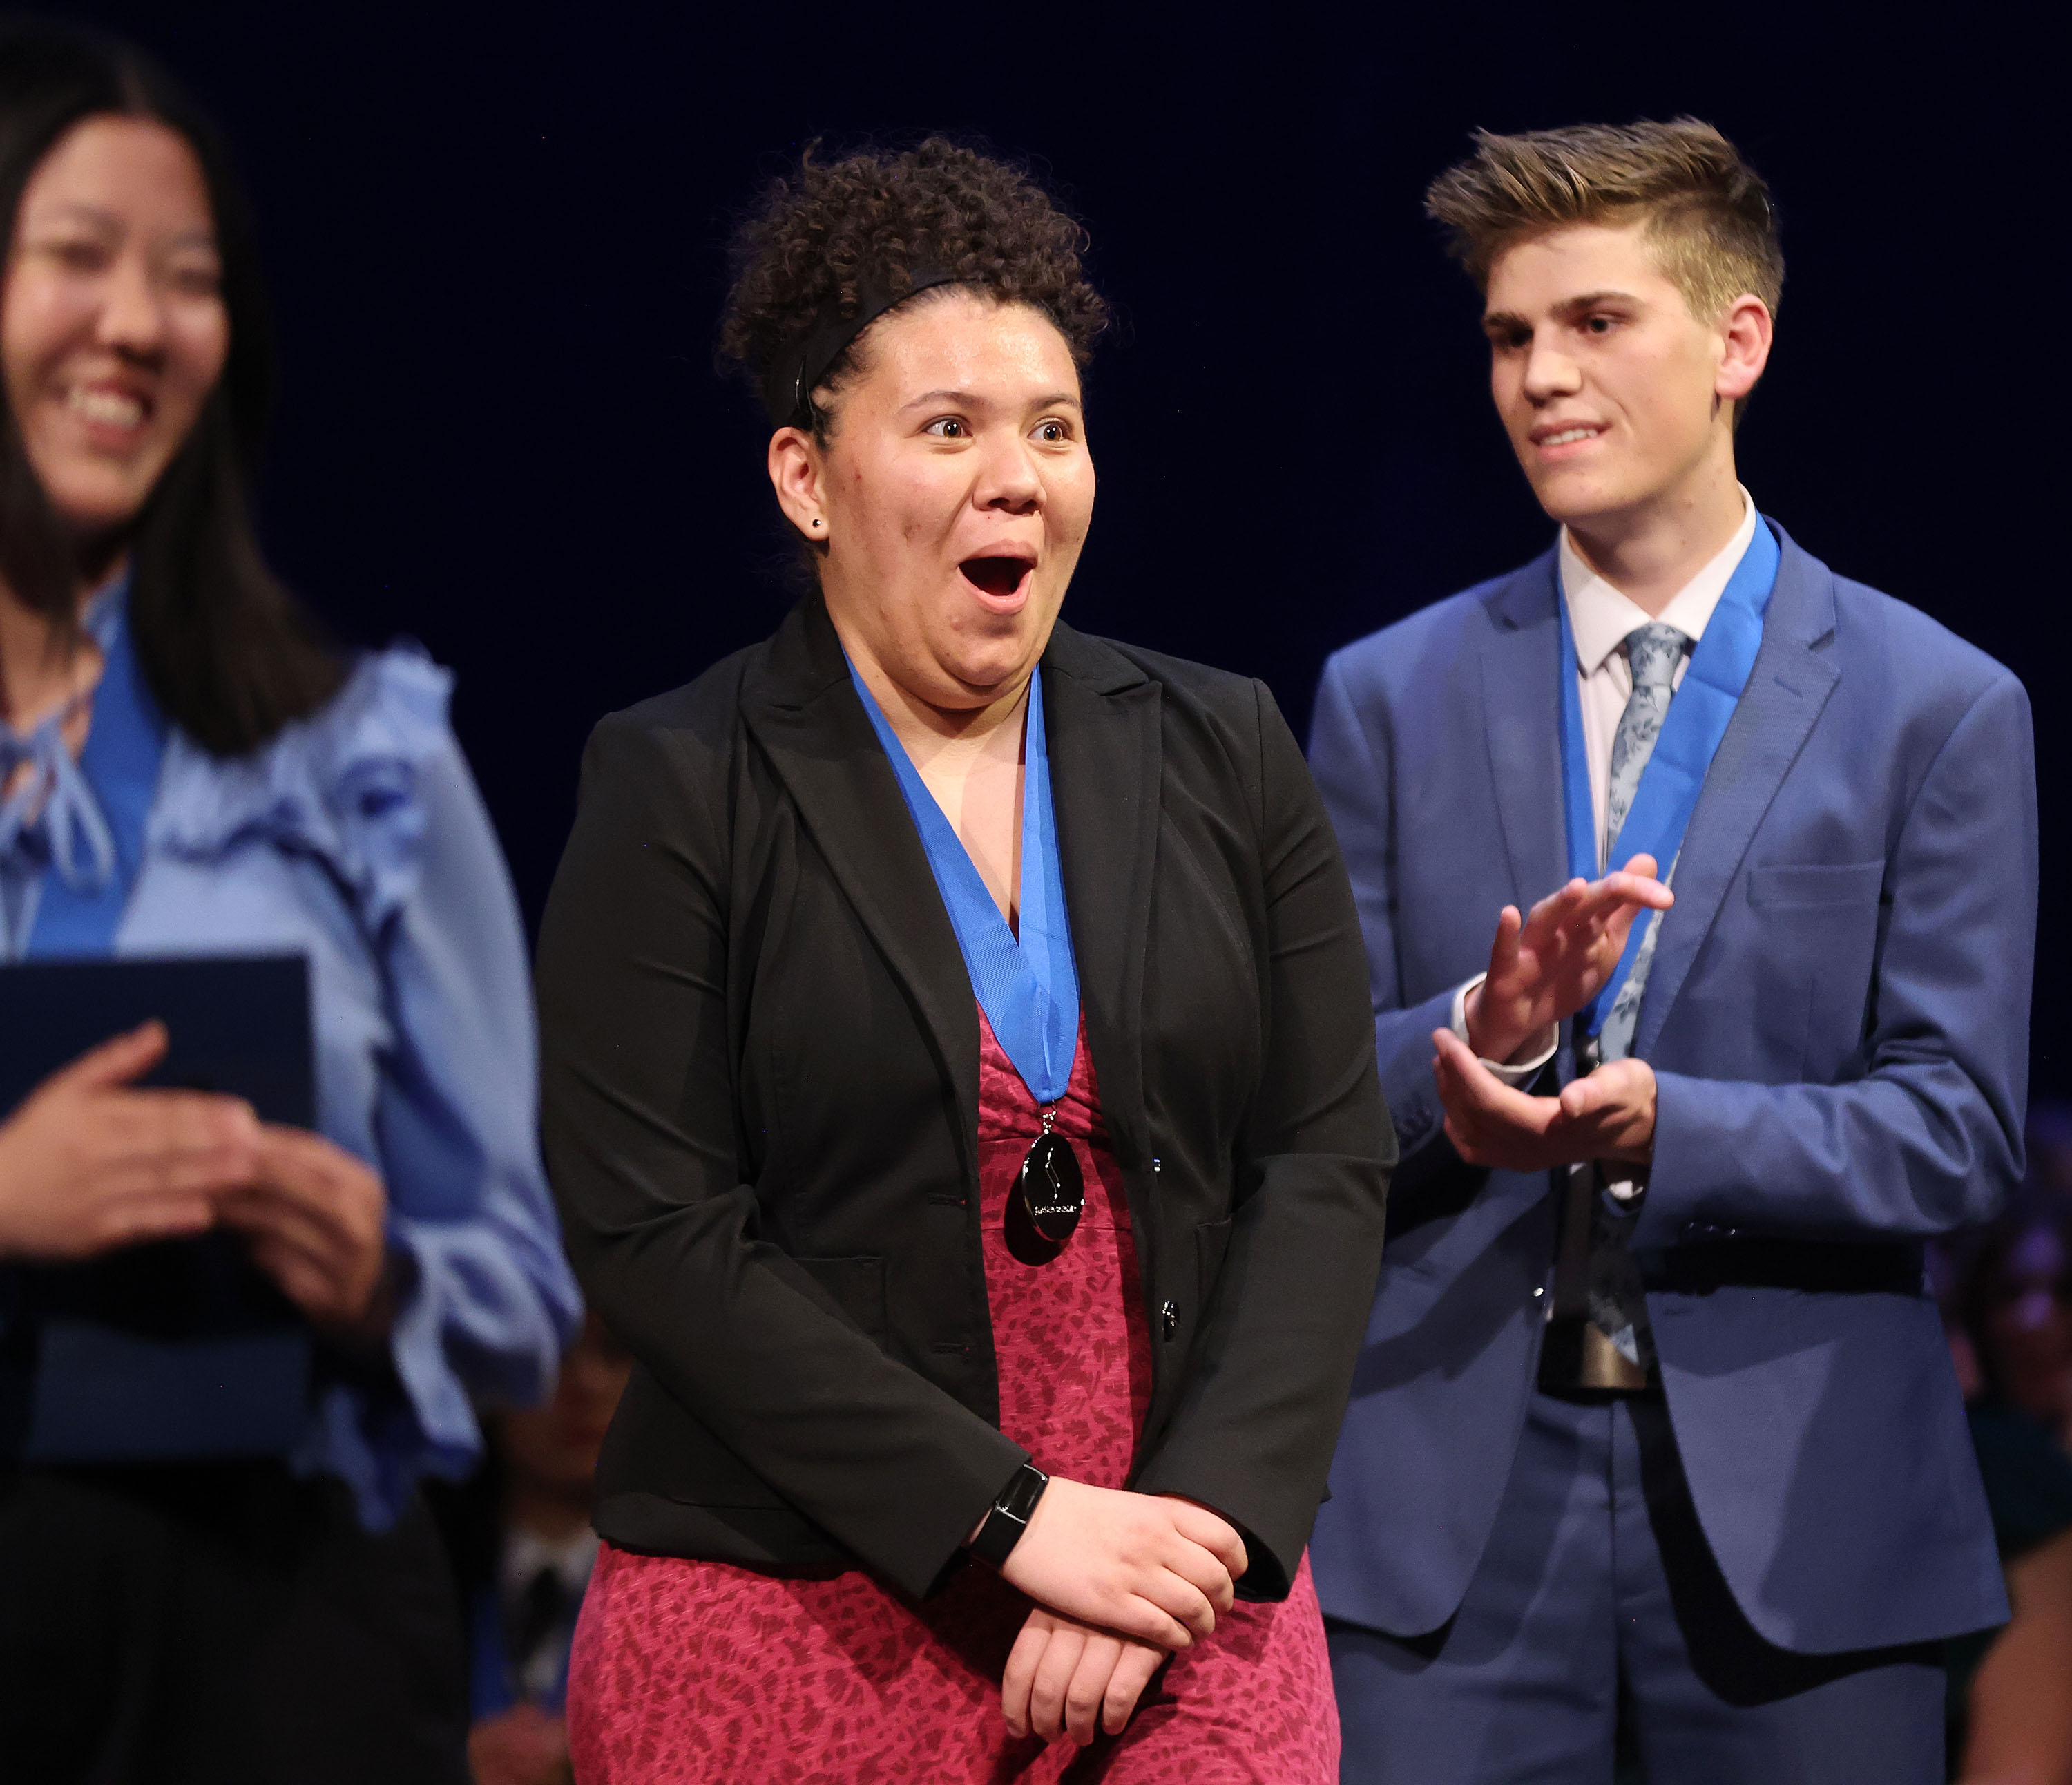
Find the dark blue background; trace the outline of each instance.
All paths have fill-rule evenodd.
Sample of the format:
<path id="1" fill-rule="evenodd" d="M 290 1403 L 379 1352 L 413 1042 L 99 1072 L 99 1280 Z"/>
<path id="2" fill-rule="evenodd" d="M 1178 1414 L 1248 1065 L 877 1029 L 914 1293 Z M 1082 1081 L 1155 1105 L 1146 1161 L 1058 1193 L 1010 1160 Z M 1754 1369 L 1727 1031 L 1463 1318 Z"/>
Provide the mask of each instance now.
<path id="1" fill-rule="evenodd" d="M 139 36 L 194 85 L 226 124 L 255 197 L 284 340 L 283 403 L 265 492 L 269 546 L 286 575 L 352 640 L 414 633 L 460 675 L 454 714 L 535 919 L 569 820 L 582 739 L 599 714 L 676 683 L 772 627 L 785 603 L 755 408 L 711 369 L 730 215 L 809 137 L 952 129 L 1030 158 L 1092 228 L 1093 274 L 1120 314 L 1089 387 L 1102 496 L 1067 615 L 1078 625 L 1264 676 L 1300 731 L 1329 648 L 1540 550 L 1549 537 L 1490 411 L 1473 298 L 1419 213 L 1422 187 L 1482 124 L 1502 130 L 1692 112 L 1718 123 L 1766 174 L 1782 204 L 1789 270 L 1777 353 L 1741 435 L 1742 474 L 1763 507 L 1836 567 L 1922 607 L 2023 673 L 2037 701 L 2045 840 L 2037 1091 L 2072 1092 L 2048 1041 L 2072 965 L 2050 916 L 2066 870 L 2058 764 L 2072 722 L 2056 683 L 2065 399 L 2059 294 L 2049 275 L 2064 229 L 2045 45 L 1973 8 L 1928 35 L 1889 10 L 1845 31 L 1809 7 L 1257 10 L 1250 16 L 1030 4 L 878 10 L 257 6 L 114 4 L 75 9 Z"/>

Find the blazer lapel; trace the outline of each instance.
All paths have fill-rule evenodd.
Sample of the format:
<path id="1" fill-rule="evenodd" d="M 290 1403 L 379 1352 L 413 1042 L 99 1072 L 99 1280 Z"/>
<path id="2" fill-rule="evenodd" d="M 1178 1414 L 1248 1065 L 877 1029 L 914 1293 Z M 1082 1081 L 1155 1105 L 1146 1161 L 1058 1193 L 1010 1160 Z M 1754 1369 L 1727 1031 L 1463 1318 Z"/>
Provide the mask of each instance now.
<path id="1" fill-rule="evenodd" d="M 1642 1058 L 1650 1053 L 1760 825 L 1840 679 L 1830 656 L 1816 648 L 1834 630 L 1835 606 L 1832 573 L 1778 529 L 1782 553 L 1757 661 L 1706 777 L 1689 823 L 1675 876 L 1675 906 L 1664 916 L 1632 1051 Z"/>
<path id="2" fill-rule="evenodd" d="M 979 1039 L 975 997 L 957 939 L 898 782 L 853 688 L 845 656 L 817 594 L 795 608 L 774 639 L 767 659 L 742 692 L 743 718 L 790 794 L 803 822 L 862 924 L 913 998 L 958 1101 L 968 1163 L 976 1174 Z"/>
<path id="3" fill-rule="evenodd" d="M 1560 751 L 1560 629 L 1555 557 L 1551 552 L 1502 584 L 1486 604 L 1490 624 L 1482 635 L 1480 649 L 1483 719 L 1502 834 L 1511 872 L 1513 899 L 1523 911 L 1568 878 Z"/>
<path id="4" fill-rule="evenodd" d="M 1046 716 L 1063 882 L 1078 970 L 1087 1043 L 1099 1080 L 1104 1117 L 1121 1160 L 1140 1166 L 1148 1158 L 1142 1049 L 1143 974 L 1161 803 L 1161 703 L 1158 687 L 1120 652 L 1059 623 L 1043 660 Z"/>

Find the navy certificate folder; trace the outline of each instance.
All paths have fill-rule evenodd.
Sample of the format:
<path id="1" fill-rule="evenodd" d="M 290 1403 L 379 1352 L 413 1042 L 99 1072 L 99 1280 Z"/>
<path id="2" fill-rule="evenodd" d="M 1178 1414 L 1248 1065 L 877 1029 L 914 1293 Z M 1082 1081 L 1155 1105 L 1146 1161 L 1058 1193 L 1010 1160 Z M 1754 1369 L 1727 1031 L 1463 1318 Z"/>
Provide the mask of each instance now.
<path id="1" fill-rule="evenodd" d="M 189 1240 L 138 1245 L 79 1265 L 13 1265 L 0 1271 L 0 1455 L 72 1463 L 286 1454 L 301 1436 L 309 1394 L 310 1335 L 298 1313 L 250 1262 L 240 1236 L 220 1231 Z M 312 1128 L 315 1113 L 308 963 L 299 955 L 37 961 L 0 966 L 0 1115 L 9 1114 L 47 1077 L 99 1043 L 155 1018 L 168 1029 L 167 1055 L 140 1084 L 217 1092 L 244 1098 L 265 1122 Z"/>
<path id="2" fill-rule="evenodd" d="M 141 1083 L 219 1091 L 245 1098 L 264 1121 L 307 1128 L 314 1120 L 307 962 L 294 955 L 35 961 L 0 966 L 0 1117 L 10 1113 L 45 1078 L 101 1043 L 155 1018 L 168 1028 L 170 1044 L 166 1059 Z"/>

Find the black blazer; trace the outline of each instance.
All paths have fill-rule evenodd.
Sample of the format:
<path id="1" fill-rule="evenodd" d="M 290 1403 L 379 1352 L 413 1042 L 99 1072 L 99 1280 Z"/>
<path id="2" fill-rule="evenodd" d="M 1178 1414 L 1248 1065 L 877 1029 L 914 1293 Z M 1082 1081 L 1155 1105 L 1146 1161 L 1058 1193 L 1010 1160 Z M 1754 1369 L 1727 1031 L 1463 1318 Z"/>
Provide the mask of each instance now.
<path id="1" fill-rule="evenodd" d="M 924 850 L 818 598 L 796 608 L 771 640 L 598 726 L 587 747 L 578 817 L 546 911 L 540 952 L 545 1147 L 572 1255 L 595 1305 L 638 1360 L 598 1468 L 597 1528 L 622 1547 L 783 1571 L 861 1562 L 911 1594 L 931 1591 L 1026 1453 L 997 1429 L 997 1378 L 983 1269 L 976 1157 L 979 1042 L 974 993 Z M 1156 1369 L 1132 1486 L 1197 1498 L 1251 1537 L 1248 1597 L 1285 1596 L 1319 1503 L 1377 1273 L 1393 1140 L 1379 1088 L 1363 943 L 1345 867 L 1298 747 L 1261 684 L 1077 635 L 1059 624 L 1042 664 L 1061 858 L 1088 1038 L 1114 1153 L 1126 1176 Z"/>

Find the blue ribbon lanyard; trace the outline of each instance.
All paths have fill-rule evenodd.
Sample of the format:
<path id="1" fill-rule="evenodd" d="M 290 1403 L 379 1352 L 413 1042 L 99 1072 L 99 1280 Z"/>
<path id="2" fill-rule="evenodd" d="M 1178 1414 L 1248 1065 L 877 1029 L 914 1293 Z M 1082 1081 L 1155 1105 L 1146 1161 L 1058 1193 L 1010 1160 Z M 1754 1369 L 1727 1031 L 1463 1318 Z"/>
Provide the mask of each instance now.
<path id="1" fill-rule="evenodd" d="M 1588 880 L 1642 852 L 1653 855 L 1665 874 L 1678 857 L 1703 782 L 1753 668 L 1782 553 L 1775 537 L 1759 514 L 1751 541 L 1725 589 L 1675 693 L 1626 819 L 1601 865 L 1579 689 L 1581 667 L 1564 594 L 1556 591 L 1561 633 L 1561 753 L 1569 874 Z M 1649 925 L 1644 913 L 1634 923 L 1616 971 L 1577 1019 L 1585 1033 L 1597 1035 L 1636 960 Z"/>
<path id="2" fill-rule="evenodd" d="M 92 726 L 78 765 L 112 844 L 112 858 L 88 872 L 62 873 L 56 863 L 46 871 L 25 953 L 31 958 L 105 956 L 109 954 L 142 862 L 147 820 L 156 792 L 166 740 L 167 724 L 150 691 L 135 653 L 127 612 L 126 586 L 101 598 L 107 605 L 87 619 L 104 653 L 103 672 L 93 697 Z"/>
<path id="3" fill-rule="evenodd" d="M 999 1043 L 1039 1105 L 1060 1100 L 1070 1082 L 1079 1022 L 1079 992 L 1059 857 L 1039 670 L 1030 681 L 1026 724 L 1019 940 L 1010 928 L 964 846 L 853 664 L 853 685 L 897 776 L 950 917 L 975 992 Z"/>

